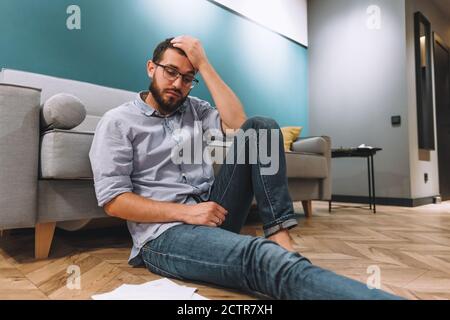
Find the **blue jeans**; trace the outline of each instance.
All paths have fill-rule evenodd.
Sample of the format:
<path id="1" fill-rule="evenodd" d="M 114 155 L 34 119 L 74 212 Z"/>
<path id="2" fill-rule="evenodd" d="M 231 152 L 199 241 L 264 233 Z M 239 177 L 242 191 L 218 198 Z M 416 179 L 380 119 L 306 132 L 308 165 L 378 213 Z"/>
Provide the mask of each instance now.
<path id="1" fill-rule="evenodd" d="M 298 253 L 290 252 L 266 238 L 238 234 L 245 223 L 253 197 L 255 197 L 266 237 L 283 229 L 291 228 L 297 224 L 292 202 L 288 192 L 284 149 L 280 132 L 279 150 L 269 150 L 269 155 L 274 152 L 279 154 L 279 171 L 273 175 L 262 175 L 259 157 L 256 164 L 236 164 L 236 161 L 231 164 L 224 163 L 214 183 L 209 200 L 216 202 L 229 211 L 225 221 L 220 228 L 185 224 L 170 228 L 157 238 L 148 242 L 142 249 L 141 254 L 146 267 L 152 272 L 165 277 L 204 282 L 235 289 L 268 298 L 283 299 L 399 299 L 397 297 L 377 289 L 371 290 L 364 284 L 312 265 L 310 261 Z M 274 120 L 255 116 L 245 122 L 241 129 L 280 129 Z M 244 150 L 239 150 L 235 139 L 233 145 L 235 157 Z M 248 138 L 243 148 L 248 150 L 252 142 Z"/>

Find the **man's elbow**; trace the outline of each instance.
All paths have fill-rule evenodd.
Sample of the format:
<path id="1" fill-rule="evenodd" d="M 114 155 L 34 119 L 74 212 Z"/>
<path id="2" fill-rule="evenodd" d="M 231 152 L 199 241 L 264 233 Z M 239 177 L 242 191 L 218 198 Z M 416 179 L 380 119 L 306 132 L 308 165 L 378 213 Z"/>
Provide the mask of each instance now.
<path id="1" fill-rule="evenodd" d="M 120 214 L 122 205 L 121 203 L 123 198 L 125 194 L 124 193 L 117 196 L 105 204 L 103 207 L 104 210 L 109 216 L 114 217 L 120 218 Z"/>
<path id="2" fill-rule="evenodd" d="M 232 133 L 233 134 L 242 127 L 247 120 L 247 118 L 245 117 L 240 117 L 240 118 L 235 120 L 232 126 L 229 127 Z"/>
<path id="3" fill-rule="evenodd" d="M 103 208 L 105 212 L 108 216 L 115 217 L 116 217 L 115 204 L 115 198 L 104 205 Z"/>
<path id="4" fill-rule="evenodd" d="M 233 134 L 242 127 L 247 120 L 247 118 L 245 115 L 234 120 L 233 123 L 228 124 L 222 121 L 222 129 L 224 133 L 228 131 L 229 133 Z"/>
<path id="5" fill-rule="evenodd" d="M 238 127 L 237 129 L 241 128 L 243 125 L 247 120 L 247 116 L 245 115 L 243 115 L 238 121 Z"/>

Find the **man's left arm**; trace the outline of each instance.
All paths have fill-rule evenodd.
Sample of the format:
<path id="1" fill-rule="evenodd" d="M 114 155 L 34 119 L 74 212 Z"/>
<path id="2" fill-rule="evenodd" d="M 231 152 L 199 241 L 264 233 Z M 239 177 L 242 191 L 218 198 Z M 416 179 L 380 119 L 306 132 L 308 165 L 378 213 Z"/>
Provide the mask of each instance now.
<path id="1" fill-rule="evenodd" d="M 246 120 L 247 118 L 242 105 L 239 99 L 227 84 L 223 81 L 214 68 L 209 62 L 200 41 L 189 36 L 180 36 L 182 37 L 177 37 L 172 40 L 173 45 L 181 49 L 185 52 L 193 66 L 201 75 L 214 101 L 222 121 L 223 131 L 230 129 L 236 130 L 240 128 Z"/>

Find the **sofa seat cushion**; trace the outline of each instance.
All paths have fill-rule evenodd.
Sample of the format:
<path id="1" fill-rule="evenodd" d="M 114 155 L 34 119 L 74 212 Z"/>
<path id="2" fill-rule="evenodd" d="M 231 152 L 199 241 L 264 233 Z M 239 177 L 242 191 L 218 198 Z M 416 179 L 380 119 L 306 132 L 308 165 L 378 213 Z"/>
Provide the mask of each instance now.
<path id="1" fill-rule="evenodd" d="M 289 178 L 321 179 L 327 178 L 329 174 L 329 170 L 326 157 L 321 155 L 316 154 L 312 154 L 304 152 L 291 152 L 286 154 L 287 176 Z"/>
<path id="2" fill-rule="evenodd" d="M 68 130 L 56 129 L 43 133 L 41 137 L 40 174 L 40 179 L 92 179 L 93 176 L 89 159 L 89 151 L 92 143 L 94 132 L 87 132 Z M 318 154 L 303 152 L 286 152 L 287 178 L 321 179 L 328 177 L 329 171 L 326 157 Z M 216 176 L 219 171 L 220 165 L 215 164 L 214 169 Z"/>
<path id="3" fill-rule="evenodd" d="M 94 132 L 85 132 L 56 129 L 43 133 L 41 137 L 40 164 L 40 179 L 92 179 L 93 176 L 89 159 L 89 151 L 93 140 Z"/>
<path id="4" fill-rule="evenodd" d="M 327 157 L 319 154 L 315 154 L 303 152 L 285 152 L 286 159 L 287 173 L 287 177 L 290 179 L 326 179 L 329 175 L 329 171 Z M 213 165 L 215 176 L 217 176 L 221 168 L 221 164 L 215 163 Z M 226 154 L 227 150 L 222 152 Z"/>

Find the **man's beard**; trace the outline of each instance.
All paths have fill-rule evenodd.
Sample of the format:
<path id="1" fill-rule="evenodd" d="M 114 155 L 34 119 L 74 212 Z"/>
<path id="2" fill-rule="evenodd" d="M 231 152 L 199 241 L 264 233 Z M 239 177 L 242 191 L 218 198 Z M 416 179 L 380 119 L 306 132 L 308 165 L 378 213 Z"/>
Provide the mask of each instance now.
<path id="1" fill-rule="evenodd" d="M 178 90 L 174 89 L 166 89 L 177 93 L 180 96 L 176 98 L 175 97 L 171 97 L 164 99 L 163 95 L 165 91 L 160 89 L 155 80 L 153 80 L 149 88 L 149 90 L 155 100 L 158 104 L 161 110 L 159 111 L 165 114 L 169 114 L 178 109 L 186 100 L 188 95 L 182 97 L 182 93 Z"/>

